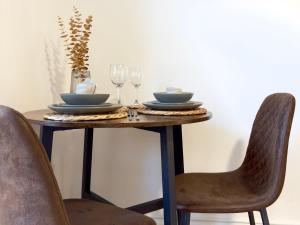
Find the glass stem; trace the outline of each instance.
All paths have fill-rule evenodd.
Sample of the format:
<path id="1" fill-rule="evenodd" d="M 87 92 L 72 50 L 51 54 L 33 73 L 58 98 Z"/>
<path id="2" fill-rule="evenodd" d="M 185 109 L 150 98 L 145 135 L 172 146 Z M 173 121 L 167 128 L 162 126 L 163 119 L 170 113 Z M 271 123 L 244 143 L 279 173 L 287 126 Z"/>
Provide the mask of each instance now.
<path id="1" fill-rule="evenodd" d="M 121 104 L 120 93 L 120 87 L 117 87 L 117 103 L 120 104 Z"/>
<path id="2" fill-rule="evenodd" d="M 138 104 L 138 87 L 135 87 L 135 97 L 136 95 L 135 99 L 134 104 Z"/>

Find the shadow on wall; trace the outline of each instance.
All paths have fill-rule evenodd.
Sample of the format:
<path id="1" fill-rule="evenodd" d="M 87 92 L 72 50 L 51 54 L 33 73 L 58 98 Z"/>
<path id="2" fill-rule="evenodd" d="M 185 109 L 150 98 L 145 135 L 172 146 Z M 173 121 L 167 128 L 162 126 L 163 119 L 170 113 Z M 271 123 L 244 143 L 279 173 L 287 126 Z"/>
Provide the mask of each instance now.
<path id="1" fill-rule="evenodd" d="M 210 121 L 200 124 L 191 124 L 183 127 L 184 156 L 185 160 L 185 166 L 186 172 L 224 172 L 229 171 L 235 169 L 240 166 L 244 156 L 245 152 L 244 143 L 244 139 L 239 136 L 236 132 L 229 129 L 227 130 L 221 126 L 219 126 L 215 123 Z"/>
<path id="2" fill-rule="evenodd" d="M 60 101 L 60 93 L 63 93 L 64 91 L 66 75 L 65 74 L 65 63 L 62 59 L 61 55 L 61 51 L 57 43 L 55 46 L 52 42 L 50 48 L 49 45 L 45 40 L 45 55 L 46 59 L 49 78 L 50 88 L 52 100 L 52 103 L 59 103 Z"/>
<path id="3" fill-rule="evenodd" d="M 238 139 L 235 144 L 232 150 L 231 155 L 228 161 L 228 165 L 227 167 L 228 171 L 234 170 L 238 168 L 243 160 L 245 155 L 245 150 L 246 152 L 244 141 L 242 139 Z"/>

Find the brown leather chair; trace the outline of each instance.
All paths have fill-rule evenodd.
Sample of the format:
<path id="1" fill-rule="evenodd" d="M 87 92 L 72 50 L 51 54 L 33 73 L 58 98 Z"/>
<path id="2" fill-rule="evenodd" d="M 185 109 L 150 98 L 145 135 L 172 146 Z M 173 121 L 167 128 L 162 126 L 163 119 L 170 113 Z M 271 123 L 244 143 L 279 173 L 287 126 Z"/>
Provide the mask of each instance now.
<path id="1" fill-rule="evenodd" d="M 287 155 L 289 137 L 295 106 L 295 100 L 292 95 L 284 93 L 277 93 L 269 96 L 264 100 L 256 116 L 252 129 L 245 158 L 241 166 L 234 171 L 221 173 L 191 173 L 181 174 L 176 177 L 176 191 L 178 215 L 180 224 L 189 224 L 190 220 L 190 213 L 233 213 L 248 212 L 250 223 L 251 225 L 255 224 L 253 211 L 259 211 L 264 225 L 269 224 L 266 208 L 276 201 L 281 192 L 284 183 Z"/>
<path id="2" fill-rule="evenodd" d="M 88 200 L 75 199 L 63 201 L 55 178 L 52 169 L 45 152 L 32 128 L 21 114 L 5 106 L 0 106 L 0 220 L 1 225 L 101 225 L 156 225 L 153 220 L 143 215 L 111 205 Z"/>

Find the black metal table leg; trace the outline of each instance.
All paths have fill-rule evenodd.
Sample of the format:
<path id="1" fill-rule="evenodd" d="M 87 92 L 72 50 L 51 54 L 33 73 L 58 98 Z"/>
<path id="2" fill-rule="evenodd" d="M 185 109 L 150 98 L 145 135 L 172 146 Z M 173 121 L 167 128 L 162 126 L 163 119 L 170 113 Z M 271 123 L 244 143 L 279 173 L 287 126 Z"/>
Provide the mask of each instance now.
<path id="1" fill-rule="evenodd" d="M 161 152 L 162 174 L 163 196 L 164 220 L 164 225 L 177 225 L 176 207 L 175 184 L 175 176 L 174 153 L 174 139 L 173 126 L 168 126 L 166 127 L 161 127 L 160 137 L 161 147 Z"/>
<path id="2" fill-rule="evenodd" d="M 41 126 L 40 129 L 40 140 L 44 147 L 46 151 L 48 157 L 51 162 L 52 149 L 53 141 L 53 137 L 54 129 L 51 127 L 45 126 Z"/>
<path id="3" fill-rule="evenodd" d="M 90 194 L 91 179 L 92 159 L 93 138 L 93 128 L 87 128 L 85 129 L 84 140 L 83 160 L 82 185 L 82 198 L 86 197 L 85 196 L 85 194 Z"/>
<path id="4" fill-rule="evenodd" d="M 175 125 L 177 126 L 173 126 L 173 136 L 174 150 L 175 170 L 175 175 L 181 174 L 184 173 L 184 158 L 183 151 L 182 132 L 182 126 L 180 125 Z M 178 224 L 189 224 L 190 218 L 190 213 L 185 213 L 178 211 L 177 212 Z"/>
<path id="5" fill-rule="evenodd" d="M 177 126 L 173 126 L 173 137 L 174 149 L 175 167 L 175 175 L 177 175 L 183 173 L 184 173 L 184 161 L 183 150 L 182 133 L 182 129 L 181 125 L 175 125 Z"/>

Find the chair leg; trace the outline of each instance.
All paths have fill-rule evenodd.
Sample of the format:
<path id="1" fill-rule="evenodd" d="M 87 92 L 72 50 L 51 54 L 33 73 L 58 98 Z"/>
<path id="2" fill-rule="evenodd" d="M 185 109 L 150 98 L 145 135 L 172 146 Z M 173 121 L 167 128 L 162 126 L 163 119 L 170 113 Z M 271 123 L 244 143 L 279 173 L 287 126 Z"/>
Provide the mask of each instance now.
<path id="1" fill-rule="evenodd" d="M 178 221 L 178 225 L 190 225 L 190 212 L 185 212 L 178 210 L 177 211 Z"/>
<path id="2" fill-rule="evenodd" d="M 255 225 L 255 220 L 253 211 L 249 211 L 248 213 L 250 224 L 251 225 Z"/>
<path id="3" fill-rule="evenodd" d="M 263 225 L 269 225 L 269 221 L 266 208 L 264 208 L 260 210 L 261 217 L 262 219 Z"/>

